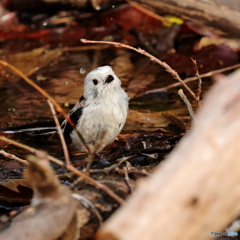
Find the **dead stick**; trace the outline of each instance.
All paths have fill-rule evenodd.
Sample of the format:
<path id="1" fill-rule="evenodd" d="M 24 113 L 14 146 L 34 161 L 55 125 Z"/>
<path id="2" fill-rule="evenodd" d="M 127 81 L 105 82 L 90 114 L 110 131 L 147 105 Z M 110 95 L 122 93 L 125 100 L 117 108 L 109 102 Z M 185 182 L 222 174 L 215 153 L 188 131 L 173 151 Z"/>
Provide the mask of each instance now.
<path id="1" fill-rule="evenodd" d="M 102 190 L 108 194 L 110 196 L 117 202 L 121 205 L 125 203 L 125 201 L 117 195 L 110 189 L 106 186 L 96 181 L 82 172 L 78 170 L 71 165 L 65 167 L 72 172 L 81 177 L 85 179 L 91 184 L 97 188 Z M 36 149 L 23 144 L 19 143 L 15 141 L 2 136 L 0 136 L 0 140 L 7 142 L 16 146 L 27 150 L 34 154 L 39 150 Z M 48 155 L 48 159 L 52 161 L 61 166 L 64 166 L 64 163 L 61 161 L 52 156 Z"/>
<path id="2" fill-rule="evenodd" d="M 83 39 L 80 40 L 84 43 L 102 43 L 114 45 L 116 47 L 121 47 L 130 49 L 135 51 L 150 58 L 150 60 L 157 63 L 165 68 L 167 72 L 168 72 L 177 80 L 184 86 L 194 99 L 196 99 L 195 93 L 185 84 L 176 71 L 171 68 L 167 63 L 163 62 L 157 58 L 150 54 L 144 50 L 140 48 L 137 49 L 128 45 L 122 44 L 123 43 L 105 41 L 95 41 Z"/>
<path id="3" fill-rule="evenodd" d="M 84 46 L 68 47 L 64 47 L 61 49 L 58 50 L 67 51 L 79 51 L 94 50 L 100 50 L 104 49 L 109 48 L 109 45 L 97 46 L 98 45 L 94 46 Z"/>
<path id="4" fill-rule="evenodd" d="M 130 0 L 127 0 L 128 3 L 133 7 L 137 9 L 147 15 L 160 21 L 161 22 L 162 22 L 166 19 L 163 17 L 162 17 L 159 15 L 151 11 L 139 4 Z"/>
<path id="5" fill-rule="evenodd" d="M 28 165 L 29 163 L 27 161 L 20 158 L 12 154 L 8 153 L 3 150 L 0 150 L 0 154 L 6 157 L 7 158 L 18 161 L 19 162 L 23 164 Z"/>
<path id="6" fill-rule="evenodd" d="M 70 165 L 70 160 L 68 151 L 66 143 L 63 135 L 62 130 L 57 117 L 56 114 L 56 112 L 53 105 L 50 101 L 51 100 L 47 100 L 48 103 L 50 107 L 50 109 L 52 113 L 57 129 L 61 142 L 65 158 L 66 164 L 67 166 Z"/>
<path id="7" fill-rule="evenodd" d="M 15 141 L 7 138 L 3 136 L 0 136 L 0 140 L 5 141 L 3 142 L 7 142 L 23 149 L 27 150 L 33 154 L 35 154 L 38 150 L 34 148 L 30 147 L 26 145 Z M 53 157 L 48 155 L 49 160 L 50 160 L 61 166 L 64 166 L 64 163 L 61 161 Z"/>
<path id="8" fill-rule="evenodd" d="M 133 187 L 131 185 L 129 176 L 128 172 L 128 168 L 126 166 L 123 168 L 124 172 L 125 178 L 124 178 L 127 185 L 131 193 L 133 191 Z"/>
<path id="9" fill-rule="evenodd" d="M 92 173 L 102 173 L 109 174 L 109 170 L 111 170 L 114 172 L 121 174 L 125 174 L 125 171 L 122 169 L 116 169 L 112 170 L 112 169 L 108 168 L 104 168 L 106 169 L 91 169 L 89 170 L 91 174 Z M 137 170 L 131 169 L 127 171 L 129 172 L 127 173 L 132 174 L 137 174 L 141 175 L 150 176 L 150 173 L 145 171 L 146 170 Z"/>
<path id="10" fill-rule="evenodd" d="M 200 97 L 202 85 L 202 81 L 200 76 L 199 73 L 196 60 L 195 60 L 191 58 L 192 61 L 194 65 L 196 71 L 196 75 L 198 79 L 198 87 L 197 91 L 195 95 L 196 95 L 196 99 L 198 104 L 198 108 L 200 105 Z"/>
<path id="11" fill-rule="evenodd" d="M 184 93 L 182 89 L 181 88 L 178 92 L 179 95 L 182 99 L 186 105 L 190 115 L 191 119 L 193 120 L 195 115 L 193 110 L 192 107 L 191 103 L 189 101 Z"/>
<path id="12" fill-rule="evenodd" d="M 227 71 L 237 68 L 240 68 L 240 64 L 238 64 L 228 67 L 220 69 L 199 75 L 201 77 L 199 78 L 204 78 L 209 77 L 217 73 L 221 73 Z M 161 91 L 170 89 L 181 85 L 181 83 L 176 83 L 160 88 L 147 91 L 144 93 L 152 93 L 159 92 Z M 198 77 L 194 76 L 196 77 L 190 77 L 183 80 L 184 83 L 187 83 L 193 81 L 198 80 Z"/>

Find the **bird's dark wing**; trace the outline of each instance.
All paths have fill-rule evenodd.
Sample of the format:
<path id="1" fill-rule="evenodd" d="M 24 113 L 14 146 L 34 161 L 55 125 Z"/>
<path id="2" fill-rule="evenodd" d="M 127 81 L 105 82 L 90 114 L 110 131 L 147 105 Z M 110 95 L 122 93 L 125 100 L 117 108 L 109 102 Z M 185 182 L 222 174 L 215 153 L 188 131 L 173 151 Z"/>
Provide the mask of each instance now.
<path id="1" fill-rule="evenodd" d="M 83 110 L 83 101 L 86 99 L 82 96 L 72 109 L 69 114 L 70 119 L 72 120 L 75 125 L 76 125 L 78 121 L 81 117 Z M 73 128 L 70 124 L 70 123 L 65 120 L 62 124 L 63 132 L 64 136 L 66 140 L 70 137 L 71 131 L 72 133 Z"/>

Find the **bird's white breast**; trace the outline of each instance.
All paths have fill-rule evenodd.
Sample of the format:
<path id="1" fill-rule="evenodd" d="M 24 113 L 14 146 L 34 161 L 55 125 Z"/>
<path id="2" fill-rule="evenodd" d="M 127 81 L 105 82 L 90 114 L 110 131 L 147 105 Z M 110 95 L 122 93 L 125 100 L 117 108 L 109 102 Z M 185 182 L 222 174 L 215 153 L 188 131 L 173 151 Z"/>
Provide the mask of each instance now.
<path id="1" fill-rule="evenodd" d="M 91 150 L 91 148 L 96 153 L 102 150 L 105 146 L 114 141 L 114 140 L 120 132 L 125 124 L 128 108 L 128 98 L 126 93 L 121 87 L 113 91 L 106 91 L 104 95 L 99 95 L 97 101 L 92 98 L 85 101 L 85 106 L 84 106 L 82 115 L 77 124 L 77 128 L 84 138 L 85 141 Z M 75 132 L 71 133 L 72 140 L 74 145 L 79 146 L 79 150 L 87 150 L 83 147 L 79 138 Z M 97 144 L 99 147 L 96 148 Z"/>

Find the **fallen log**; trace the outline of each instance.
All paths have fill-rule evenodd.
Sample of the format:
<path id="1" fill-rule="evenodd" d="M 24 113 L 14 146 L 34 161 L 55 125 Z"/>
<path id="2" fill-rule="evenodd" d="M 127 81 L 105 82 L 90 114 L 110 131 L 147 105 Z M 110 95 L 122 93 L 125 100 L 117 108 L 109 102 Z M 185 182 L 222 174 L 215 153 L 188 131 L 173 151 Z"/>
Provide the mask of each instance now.
<path id="1" fill-rule="evenodd" d="M 223 36 L 221 37 L 239 38 L 240 24 L 240 6 L 238 0 L 230 0 L 226 1 L 220 0 L 181 0 L 183 1 L 175 0 L 134 0 L 139 3 L 143 3 L 150 6 L 158 13 L 163 14 L 161 13 L 170 14 L 180 17 L 186 21 L 190 21 L 198 25 L 212 27 L 212 28 L 220 30 L 219 34 Z"/>
<path id="2" fill-rule="evenodd" d="M 178 145 L 169 156 L 149 178 L 142 181 L 135 193 L 131 196 L 126 205 L 118 210 L 105 224 L 99 232 L 97 240 L 126 240 L 130 239 L 145 240 L 170 240 L 183 238 L 186 240 L 203 240 L 212 239 L 209 232 L 222 232 L 227 225 L 240 213 L 240 206 L 239 202 L 240 196 L 240 149 L 239 145 L 240 139 L 240 69 L 233 74 L 219 81 L 215 85 L 207 94 L 202 107 L 197 115 L 192 128 L 183 138 Z"/>

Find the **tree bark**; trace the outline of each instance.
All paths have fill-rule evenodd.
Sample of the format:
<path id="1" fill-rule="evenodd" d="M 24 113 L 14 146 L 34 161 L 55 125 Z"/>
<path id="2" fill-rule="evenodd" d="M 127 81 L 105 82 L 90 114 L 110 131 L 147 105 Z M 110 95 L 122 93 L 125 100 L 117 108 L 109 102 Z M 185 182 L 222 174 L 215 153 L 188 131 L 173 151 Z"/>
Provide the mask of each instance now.
<path id="1" fill-rule="evenodd" d="M 151 177 L 141 182 L 137 190 L 130 198 L 126 205 L 118 210 L 104 225 L 98 234 L 98 240 L 127 240 L 131 239 L 144 240 L 157 240 L 155 239 L 168 240 L 181 239 L 188 240 L 203 240 L 212 239 L 209 232 L 220 232 L 240 213 L 240 206 L 239 202 L 240 196 L 240 149 L 239 145 L 240 139 L 240 70 L 221 80 L 209 91 L 199 112 L 192 128 L 183 138 L 175 149 L 165 161 L 153 174 Z"/>
<path id="2" fill-rule="evenodd" d="M 136 2 L 145 4 L 153 7 L 156 12 L 163 12 L 177 16 L 187 21 L 189 20 L 194 23 L 199 25 L 208 26 L 221 31 L 223 37 L 239 38 L 240 24 L 240 2 L 237 0 L 230 0 L 226 1 L 220 0 L 166 0 L 136 0 Z"/>

